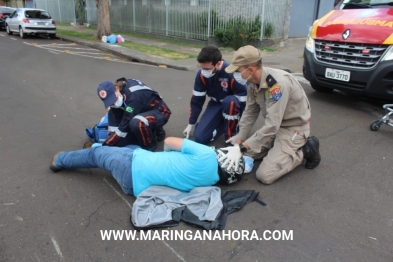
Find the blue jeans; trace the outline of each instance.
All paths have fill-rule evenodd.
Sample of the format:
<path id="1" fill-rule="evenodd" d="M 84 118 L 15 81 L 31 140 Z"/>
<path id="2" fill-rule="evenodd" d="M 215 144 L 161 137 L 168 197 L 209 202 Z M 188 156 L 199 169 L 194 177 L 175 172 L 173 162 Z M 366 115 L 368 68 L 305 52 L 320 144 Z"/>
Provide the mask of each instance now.
<path id="1" fill-rule="evenodd" d="M 122 189 L 125 194 L 133 195 L 132 170 L 131 172 L 133 152 L 135 148 L 139 148 L 139 146 L 133 145 L 121 148 L 117 147 L 103 146 L 68 152 L 63 152 L 58 155 L 55 160 L 55 166 L 59 169 L 95 168 L 100 168 L 111 173 Z"/>

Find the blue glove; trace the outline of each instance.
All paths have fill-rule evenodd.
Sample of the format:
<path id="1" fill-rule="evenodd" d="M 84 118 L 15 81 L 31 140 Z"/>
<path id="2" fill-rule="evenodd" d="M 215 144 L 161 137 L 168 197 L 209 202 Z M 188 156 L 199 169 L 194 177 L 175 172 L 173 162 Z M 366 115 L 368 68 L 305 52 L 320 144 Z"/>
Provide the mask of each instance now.
<path id="1" fill-rule="evenodd" d="M 254 166 L 254 162 L 253 164 L 254 159 L 248 156 L 243 156 L 243 159 L 245 167 L 244 173 L 247 173 L 251 172 Z"/>
<path id="2" fill-rule="evenodd" d="M 100 143 L 96 143 L 92 144 L 91 148 L 102 146 L 102 144 Z"/>

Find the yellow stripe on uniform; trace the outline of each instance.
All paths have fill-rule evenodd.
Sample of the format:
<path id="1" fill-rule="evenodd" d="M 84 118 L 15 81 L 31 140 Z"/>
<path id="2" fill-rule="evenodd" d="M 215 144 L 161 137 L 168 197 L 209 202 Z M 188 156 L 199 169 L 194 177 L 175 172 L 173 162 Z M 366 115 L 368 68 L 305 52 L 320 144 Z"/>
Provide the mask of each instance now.
<path id="1" fill-rule="evenodd" d="M 393 33 L 382 43 L 385 44 L 393 44 Z"/>
<path id="2" fill-rule="evenodd" d="M 316 38 L 316 33 L 318 26 L 324 22 L 334 11 L 335 13 L 335 10 L 331 10 L 330 12 L 325 15 L 325 16 L 318 20 L 317 21 L 313 26 L 311 37 L 314 39 Z"/>

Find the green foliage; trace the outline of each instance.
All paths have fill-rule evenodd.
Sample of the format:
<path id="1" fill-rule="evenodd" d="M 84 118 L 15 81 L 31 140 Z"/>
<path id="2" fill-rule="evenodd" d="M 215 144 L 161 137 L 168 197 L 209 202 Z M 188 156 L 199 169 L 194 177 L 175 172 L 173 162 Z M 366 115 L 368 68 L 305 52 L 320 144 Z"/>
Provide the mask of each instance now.
<path id="1" fill-rule="evenodd" d="M 202 13 L 198 14 L 193 13 L 195 14 L 192 16 L 196 16 L 196 20 L 195 18 L 189 19 L 191 20 L 195 19 L 196 21 L 200 21 L 201 27 L 205 29 L 207 29 L 208 25 L 208 11 L 203 11 Z M 209 29 L 212 31 L 214 27 L 214 25 L 218 23 L 219 19 L 217 13 L 213 8 L 210 13 L 211 28 Z"/>
<path id="2" fill-rule="evenodd" d="M 83 24 L 86 20 L 85 3 L 83 0 L 75 0 L 75 11 L 76 19 L 78 24 L 83 25 Z"/>
<path id="3" fill-rule="evenodd" d="M 259 15 L 255 17 L 254 21 L 250 22 L 246 21 L 246 19 L 240 17 L 234 18 L 228 21 L 225 28 L 220 27 L 216 28 L 214 34 L 217 39 L 223 43 L 232 47 L 236 50 L 240 47 L 245 45 L 249 43 L 250 41 L 255 40 L 259 38 L 261 28 L 260 27 L 260 17 Z"/>
<path id="4" fill-rule="evenodd" d="M 271 37 L 274 31 L 274 27 L 272 23 L 268 22 L 265 22 L 264 25 L 264 37 L 268 39 Z"/>
<path id="5" fill-rule="evenodd" d="M 236 50 L 240 47 L 251 43 L 251 42 L 259 39 L 261 32 L 261 28 L 260 15 L 257 15 L 253 21 L 248 21 L 244 18 L 239 17 L 231 19 L 225 23 L 225 27 L 217 27 L 214 32 L 214 35 L 218 40 L 226 45 L 230 46 Z M 265 38 L 269 38 L 272 36 L 274 29 L 273 25 L 269 22 L 264 23 L 264 34 Z"/>

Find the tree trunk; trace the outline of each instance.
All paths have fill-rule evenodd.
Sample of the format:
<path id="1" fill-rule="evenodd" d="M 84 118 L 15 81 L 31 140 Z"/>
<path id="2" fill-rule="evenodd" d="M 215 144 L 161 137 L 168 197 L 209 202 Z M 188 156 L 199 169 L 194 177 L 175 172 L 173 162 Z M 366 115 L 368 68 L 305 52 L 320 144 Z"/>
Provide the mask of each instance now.
<path id="1" fill-rule="evenodd" d="M 103 35 L 108 36 L 111 34 L 110 24 L 109 7 L 109 0 L 96 0 L 97 12 L 97 39 L 101 39 Z"/>

